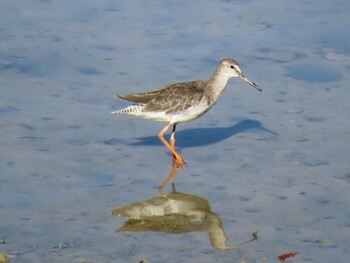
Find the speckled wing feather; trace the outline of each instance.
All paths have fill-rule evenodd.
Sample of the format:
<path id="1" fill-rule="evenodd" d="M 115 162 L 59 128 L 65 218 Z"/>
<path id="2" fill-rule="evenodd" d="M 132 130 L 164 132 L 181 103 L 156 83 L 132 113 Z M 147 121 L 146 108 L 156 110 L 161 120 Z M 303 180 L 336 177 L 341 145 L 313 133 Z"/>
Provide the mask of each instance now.
<path id="1" fill-rule="evenodd" d="M 193 82 L 178 83 L 167 86 L 165 88 L 158 90 L 153 98 L 148 101 L 143 110 L 144 111 L 152 111 L 154 112 L 163 111 L 167 114 L 171 114 L 182 111 L 188 108 L 202 100 L 204 93 L 205 81 L 191 81 Z"/>
<path id="2" fill-rule="evenodd" d="M 117 97 L 125 101 L 130 102 L 136 104 L 146 104 L 156 96 L 159 92 L 159 90 L 157 90 L 155 91 L 143 93 L 134 94 L 126 95 L 117 95 Z"/>

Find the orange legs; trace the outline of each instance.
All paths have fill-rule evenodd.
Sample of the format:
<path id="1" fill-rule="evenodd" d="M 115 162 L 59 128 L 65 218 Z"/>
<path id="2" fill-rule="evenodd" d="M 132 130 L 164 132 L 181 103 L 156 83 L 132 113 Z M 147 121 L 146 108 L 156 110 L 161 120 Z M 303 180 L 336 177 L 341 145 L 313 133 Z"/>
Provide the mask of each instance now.
<path id="1" fill-rule="evenodd" d="M 175 141 L 176 143 L 175 136 L 176 124 L 173 124 L 173 128 L 172 133 L 170 139 L 170 144 L 172 148 L 176 151 L 175 148 Z M 176 160 L 176 157 L 173 153 L 173 160 Z"/>
<path id="2" fill-rule="evenodd" d="M 163 182 L 159 188 L 158 193 L 162 194 L 163 192 L 163 188 L 170 182 L 174 183 L 174 178 L 184 165 L 185 163 L 183 159 L 177 151 L 176 152 L 175 145 L 175 141 L 176 143 L 175 136 L 176 124 L 173 124 L 172 134 L 171 135 L 170 140 L 170 144 L 166 141 L 164 137 L 164 133 L 169 129 L 172 124 L 169 123 L 159 134 L 159 138 L 170 151 L 172 152 L 173 156 L 172 165 L 168 178 Z M 173 184 L 173 188 L 174 190 L 174 186 Z"/>
<path id="3" fill-rule="evenodd" d="M 173 130 L 170 139 L 170 144 L 166 141 L 164 137 L 164 133 L 169 129 L 172 124 L 170 123 L 158 134 L 159 138 L 164 144 L 172 153 L 173 154 L 173 158 L 176 163 L 179 167 L 182 167 L 185 163 L 183 159 L 180 155 L 175 149 L 175 134 L 176 124 L 173 125 Z"/>

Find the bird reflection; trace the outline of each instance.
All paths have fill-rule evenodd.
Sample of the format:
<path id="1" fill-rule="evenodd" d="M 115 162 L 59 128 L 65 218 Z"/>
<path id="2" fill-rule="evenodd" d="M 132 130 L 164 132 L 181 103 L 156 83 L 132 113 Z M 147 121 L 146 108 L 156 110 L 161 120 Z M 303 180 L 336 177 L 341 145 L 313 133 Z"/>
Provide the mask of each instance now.
<path id="1" fill-rule="evenodd" d="M 116 232 L 139 232 L 152 231 L 169 233 L 173 234 L 177 234 L 195 231 L 207 232 L 212 247 L 220 250 L 231 249 L 235 249 L 245 244 L 257 239 L 257 232 L 252 234 L 252 238 L 235 245 L 226 245 L 228 239 L 224 231 L 222 219 L 218 215 L 211 211 L 209 203 L 205 198 L 195 195 L 185 193 L 177 192 L 174 183 L 172 183 L 173 191 L 169 194 L 162 194 L 150 199 L 141 201 L 118 208 L 112 210 L 112 215 L 127 218 L 127 221 Z M 176 165 L 173 164 L 171 170 L 168 181 L 172 180 L 171 176 L 173 172 L 178 172 Z"/>

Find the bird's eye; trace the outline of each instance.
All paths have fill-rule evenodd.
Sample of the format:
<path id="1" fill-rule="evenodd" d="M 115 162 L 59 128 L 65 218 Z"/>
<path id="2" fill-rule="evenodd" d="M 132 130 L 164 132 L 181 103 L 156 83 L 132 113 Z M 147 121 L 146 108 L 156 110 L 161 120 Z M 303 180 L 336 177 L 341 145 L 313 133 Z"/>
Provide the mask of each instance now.
<path id="1" fill-rule="evenodd" d="M 235 69 L 235 66 L 234 65 L 230 65 L 231 70 L 232 69 Z"/>

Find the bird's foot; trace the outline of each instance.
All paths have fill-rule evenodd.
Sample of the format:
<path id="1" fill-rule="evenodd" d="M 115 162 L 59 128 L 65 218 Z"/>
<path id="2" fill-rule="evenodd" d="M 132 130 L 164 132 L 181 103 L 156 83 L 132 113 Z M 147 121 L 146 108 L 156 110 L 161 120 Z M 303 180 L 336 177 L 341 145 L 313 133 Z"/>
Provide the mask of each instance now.
<path id="1" fill-rule="evenodd" d="M 182 157 L 178 158 L 173 157 L 173 162 L 172 164 L 174 167 L 175 165 L 178 170 L 182 168 L 186 163 Z"/>

